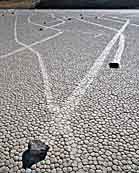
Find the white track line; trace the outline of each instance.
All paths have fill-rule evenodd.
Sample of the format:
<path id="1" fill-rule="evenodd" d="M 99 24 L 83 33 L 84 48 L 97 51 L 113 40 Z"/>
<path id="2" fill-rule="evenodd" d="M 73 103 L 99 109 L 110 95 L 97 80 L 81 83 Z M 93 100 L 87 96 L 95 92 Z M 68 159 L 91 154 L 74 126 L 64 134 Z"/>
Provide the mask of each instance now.
<path id="1" fill-rule="evenodd" d="M 118 29 L 113 28 L 103 25 L 92 22 L 86 21 L 88 20 L 81 19 L 74 17 L 72 17 L 82 22 L 87 23 L 93 25 L 94 25 L 105 28 L 105 29 L 112 30 L 116 32 L 118 32 Z"/>
<path id="2" fill-rule="evenodd" d="M 139 25 L 137 24 L 131 23 L 132 26 L 139 27 Z"/>
<path id="3" fill-rule="evenodd" d="M 122 18 L 121 18 L 114 16 L 108 16 L 112 18 L 111 19 L 106 17 L 101 17 L 101 19 L 102 19 L 115 22 L 123 24 L 126 23 L 124 22 L 128 19 Z M 139 25 L 138 24 L 130 23 L 129 25 L 137 27 L 139 27 Z M 126 20 L 124 21 L 120 21 L 122 20 Z M 118 21 L 118 19 L 119 19 L 119 20 Z"/>
<path id="4" fill-rule="evenodd" d="M 61 19 L 58 18 L 59 22 L 60 21 L 62 22 L 54 25 L 48 26 L 46 26 L 42 25 L 35 22 L 32 22 L 30 18 L 31 16 L 28 17 L 28 22 L 32 24 L 37 25 L 43 27 L 47 29 L 52 29 L 58 31 L 62 31 L 59 29 L 53 27 L 59 26 L 65 23 L 65 21 Z"/>
<path id="5" fill-rule="evenodd" d="M 98 34 L 93 38 L 98 38 L 102 36 L 104 34 Z"/>
<path id="6" fill-rule="evenodd" d="M 120 65 L 121 58 L 124 50 L 125 44 L 125 38 L 123 34 L 121 34 L 120 37 L 119 46 L 117 51 L 114 57 L 114 61 L 113 59 L 112 63 L 119 63 Z"/>
<path id="7" fill-rule="evenodd" d="M 110 17 L 116 19 L 114 20 L 119 20 L 125 22 L 128 18 L 122 18 L 115 16 L 108 16 Z M 123 20 L 124 20 L 125 21 L 123 21 Z M 131 23 L 130 22 L 130 24 L 131 24 Z"/>
<path id="8" fill-rule="evenodd" d="M 67 105 L 69 105 L 74 108 L 79 102 L 81 98 L 84 94 L 86 90 L 93 81 L 94 78 L 97 74 L 103 64 L 104 61 L 110 52 L 112 48 L 120 36 L 126 28 L 128 25 L 130 21 L 131 20 L 127 20 L 127 21 L 122 27 L 116 34 L 113 38 L 107 45 L 101 54 L 97 59 L 94 64 L 91 68 L 87 74 L 84 78 L 83 81 L 82 79 L 78 86 L 68 98 L 66 102 L 64 104 L 64 108 L 66 104 Z"/>
<path id="9" fill-rule="evenodd" d="M 4 55 L 2 55 L 1 54 L 0 59 L 5 58 L 9 56 L 13 55 L 26 49 L 27 48 L 22 47 L 20 48 L 15 50 Z"/>
<path id="10" fill-rule="evenodd" d="M 113 20 L 114 22 L 117 22 L 117 23 L 124 23 L 124 21 L 121 21 L 121 18 L 117 17 L 110 16 L 111 18 L 114 18 L 114 19 L 110 19 L 110 20 Z M 131 25 L 131 26 L 139 27 L 139 25 L 134 23 L 130 23 L 129 25 Z M 122 18 L 123 20 L 127 20 L 126 18 Z M 114 19 L 119 19 L 119 20 L 114 20 Z M 108 19 L 108 18 L 107 18 Z M 120 21 L 119 20 L 120 20 Z"/>
<path id="11" fill-rule="evenodd" d="M 117 20 L 104 17 L 101 18 L 108 21 L 110 21 L 120 23 L 122 24 L 126 22 Z"/>
<path id="12" fill-rule="evenodd" d="M 49 106 L 49 108 L 50 110 L 55 112 L 54 120 L 56 123 L 56 132 L 59 132 L 59 135 L 64 135 L 69 134 L 69 139 L 71 143 L 72 141 L 72 146 L 70 146 L 70 155 L 71 153 L 72 157 L 76 157 L 75 156 L 77 152 L 77 147 L 74 141 L 76 141 L 75 140 L 72 129 L 70 126 L 70 117 L 71 111 L 69 107 L 66 108 L 66 112 L 65 109 L 61 109 L 58 107 L 54 107 L 53 104 L 51 104 L 52 97 L 49 84 L 48 81 L 48 77 L 43 64 L 40 54 L 36 51 L 27 45 L 24 45 L 26 44 L 20 42 L 17 38 L 16 25 L 16 21 L 15 23 L 15 40 L 20 44 L 31 51 L 38 56 L 39 61 L 42 71 L 43 76 L 46 89 L 45 92 L 46 90 L 47 101 L 50 101 Z M 56 134 L 55 133 L 53 140 L 56 138 Z"/>
<path id="13" fill-rule="evenodd" d="M 50 26 L 50 28 L 56 27 L 61 25 L 66 23 L 65 22 L 65 21 L 61 19 L 58 19 L 62 21 L 63 22 Z M 56 29 L 57 28 L 55 28 L 55 29 Z"/>
<path id="14" fill-rule="evenodd" d="M 44 27 L 46 29 L 48 29 L 47 26 L 42 25 L 37 23 L 32 22 L 30 18 L 32 16 L 28 16 L 27 20 L 28 22 L 29 23 L 37 26 Z"/>
<path id="15" fill-rule="evenodd" d="M 66 29 L 65 31 L 64 29 L 64 31 L 72 33 L 79 33 L 88 35 L 92 35 L 93 37 L 93 33 L 91 32 L 85 32 L 78 30 L 79 31 L 74 31 Z M 95 38 L 102 36 L 104 34 L 98 34 L 94 35 L 94 39 Z"/>
<path id="16" fill-rule="evenodd" d="M 36 45 L 40 44 L 47 41 L 59 36 L 60 35 L 64 32 L 61 32 L 63 31 L 59 32 L 53 35 L 43 39 L 39 41 L 37 41 L 29 45 L 28 46 L 28 47 L 32 47 Z M 26 49 L 28 49 L 26 47 L 22 47 L 22 48 L 17 49 L 7 54 L 3 55 L 0 56 L 0 58 L 6 58 L 7 57 L 15 54 L 25 50 Z"/>
<path id="17" fill-rule="evenodd" d="M 52 18 L 55 18 L 55 15 L 52 13 L 50 14 Z"/>
<path id="18" fill-rule="evenodd" d="M 137 14 L 134 14 L 126 16 L 127 17 L 138 17 L 138 15 Z"/>
<path id="19" fill-rule="evenodd" d="M 71 111 L 70 107 L 66 106 L 68 107 L 64 107 L 60 109 L 56 109 L 54 120 L 56 123 L 56 128 L 58 132 L 62 135 L 69 134 L 69 139 L 72 143 L 72 146 L 70 146 L 70 154 L 73 156 L 71 157 L 75 157 L 75 156 L 77 152 L 77 146 L 74 141 L 75 141 L 75 140 L 72 129 L 70 126 L 70 119 Z M 56 138 L 56 135 L 53 136 Z M 73 114 L 75 114 L 74 111 Z"/>
<path id="20" fill-rule="evenodd" d="M 32 22 L 30 18 L 32 16 L 28 16 L 27 21 L 28 19 L 28 23 L 30 23 L 34 25 L 42 27 L 46 29 L 51 29 L 54 30 L 59 31 L 61 30 L 53 28 L 46 26 L 42 25 L 35 22 Z"/>
<path id="21" fill-rule="evenodd" d="M 55 108 L 56 110 L 60 108 L 58 106 L 56 107 L 53 103 L 53 97 L 51 91 L 50 84 L 49 82 L 47 73 L 44 66 L 42 58 L 38 51 L 35 50 L 31 47 L 19 41 L 17 37 L 17 28 L 16 30 L 17 26 L 17 17 L 16 15 L 14 30 L 15 41 L 20 45 L 21 45 L 26 48 L 28 49 L 35 54 L 38 58 L 39 63 L 43 78 L 44 83 L 45 93 L 47 100 L 49 109 L 53 109 L 53 112 Z"/>

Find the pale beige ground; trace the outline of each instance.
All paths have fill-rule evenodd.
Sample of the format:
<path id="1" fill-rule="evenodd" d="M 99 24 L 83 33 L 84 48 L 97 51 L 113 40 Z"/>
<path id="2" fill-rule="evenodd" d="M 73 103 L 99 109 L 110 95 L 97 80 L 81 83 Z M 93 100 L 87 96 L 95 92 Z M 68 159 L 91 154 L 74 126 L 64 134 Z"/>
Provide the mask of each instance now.
<path id="1" fill-rule="evenodd" d="M 14 8 L 12 9 L 19 8 L 31 8 L 32 4 L 32 1 L 30 0 L 13 0 L 7 1 L 1 0 L 3 1 L 0 0 L 0 8 L 4 9 L 5 8 Z"/>

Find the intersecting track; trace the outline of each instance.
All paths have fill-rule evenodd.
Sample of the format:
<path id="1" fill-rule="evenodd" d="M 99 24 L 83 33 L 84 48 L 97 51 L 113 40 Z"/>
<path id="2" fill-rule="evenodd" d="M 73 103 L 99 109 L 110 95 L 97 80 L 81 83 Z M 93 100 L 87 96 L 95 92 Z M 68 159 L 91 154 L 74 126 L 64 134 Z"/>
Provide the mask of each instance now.
<path id="1" fill-rule="evenodd" d="M 95 62 L 93 66 L 89 71 L 83 80 L 80 82 L 78 87 L 74 90 L 72 95 L 68 98 L 67 104 L 69 104 L 69 102 L 74 105 L 77 105 L 79 102 L 82 96 L 85 92 L 88 87 L 93 81 L 94 76 L 97 75 L 98 72 L 101 67 L 102 66 L 105 59 L 108 55 L 110 52 L 110 51 L 120 36 L 119 48 L 118 49 L 116 53 L 114 61 L 119 62 L 124 49 L 124 36 L 122 34 L 129 23 L 129 20 L 127 20 L 127 21 L 123 26 L 108 44 L 102 53 Z"/>
<path id="2" fill-rule="evenodd" d="M 43 43 L 49 40 L 54 39 L 60 36 L 64 33 L 64 29 L 60 29 L 56 27 L 66 24 L 66 19 L 61 20 L 63 19 L 58 18 L 59 23 L 54 25 L 48 26 L 43 25 L 35 22 L 31 20 L 32 16 L 28 16 L 27 20 L 30 24 L 38 26 L 44 28 L 46 32 L 48 28 L 49 29 L 53 30 L 58 32 L 56 34 L 51 36 L 35 42 L 29 45 L 26 44 L 21 41 L 17 36 L 18 28 L 17 30 L 18 24 L 18 16 L 16 16 L 15 19 L 14 32 L 14 36 L 15 40 L 18 44 L 22 46 L 22 47 L 9 53 L 5 55 L 0 56 L 1 59 L 17 53 L 27 49 L 28 50 L 32 52 L 35 56 L 37 56 L 42 75 L 45 90 L 44 91 L 50 112 L 54 113 L 54 116 L 56 124 L 54 128 L 54 130 L 58 129 L 58 134 L 56 135 L 65 135 L 65 134 L 69 135 L 69 141 L 72 141 L 73 144 L 72 147 L 70 145 L 70 153 L 74 159 L 75 158 L 76 158 L 77 151 L 77 147 L 73 133 L 73 130 L 70 125 L 70 118 L 71 114 L 76 115 L 75 111 L 75 107 L 79 104 L 87 89 L 93 81 L 94 79 L 98 74 L 106 59 L 110 53 L 112 49 L 119 39 L 119 45 L 114 57 L 113 62 L 117 62 L 120 63 L 122 55 L 124 51 L 125 45 L 125 39 L 124 32 L 128 25 L 132 25 L 136 26 L 136 24 L 131 24 L 129 19 L 125 19 L 125 21 L 121 21 L 117 19 L 109 18 L 104 18 L 105 20 L 109 20 L 122 24 L 122 28 L 118 29 L 93 22 L 91 22 L 88 20 L 81 19 L 78 17 L 73 16 L 74 19 L 82 23 L 84 23 L 93 26 L 97 26 L 97 27 L 106 29 L 106 30 L 115 32 L 115 34 L 95 61 L 93 65 L 90 69 L 85 75 L 83 79 L 81 79 L 77 86 L 68 97 L 62 105 L 62 108 L 59 107 L 59 105 L 54 104 L 54 99 L 51 90 L 51 85 L 48 78 L 48 73 L 43 61 L 45 57 L 38 51 L 34 47 L 35 45 Z M 101 35 L 103 34 L 99 34 L 95 36 L 95 38 L 103 36 Z M 55 14 L 51 13 L 51 15 L 54 19 L 55 15 Z M 84 32 L 84 34 L 88 34 L 88 32 Z M 56 136 L 55 136 L 54 140 L 58 137 Z"/>
<path id="3" fill-rule="evenodd" d="M 41 69 L 44 82 L 45 92 L 44 90 L 47 99 L 48 105 L 48 106 L 51 110 L 60 114 L 60 112 L 67 111 L 70 117 L 70 113 L 71 109 L 74 110 L 74 107 L 79 103 L 81 98 L 84 94 L 89 85 L 93 82 L 94 75 L 95 77 L 102 66 L 105 59 L 109 54 L 112 48 L 119 38 L 120 36 L 119 47 L 115 55 L 114 62 L 116 62 L 120 63 L 120 61 L 122 54 L 124 50 L 125 39 L 123 33 L 129 23 L 128 19 L 125 23 L 120 21 L 115 20 L 120 23 L 124 23 L 124 24 L 120 30 L 110 27 L 85 20 L 82 20 L 78 18 L 74 17 L 75 19 L 88 24 L 95 25 L 99 27 L 117 32 L 115 36 L 113 38 L 107 45 L 101 55 L 98 57 L 93 66 L 86 75 L 80 82 L 77 87 L 65 102 L 62 109 L 59 108 L 58 105 L 53 105 L 53 99 L 47 73 L 45 67 L 43 63 L 43 58 L 41 54 L 37 51 L 32 48 L 32 47 L 36 45 L 44 42 L 48 40 L 53 39 L 63 33 L 63 31 L 54 27 L 59 26 L 66 23 L 65 22 L 65 21 L 61 19 L 57 19 L 61 22 L 58 24 L 56 24 L 48 27 L 31 21 L 31 16 L 28 16 L 27 21 L 28 19 L 28 23 L 42 27 L 46 29 L 50 29 L 58 31 L 58 33 L 54 35 L 44 39 L 36 42 L 29 45 L 27 45 L 18 40 L 17 35 L 17 18 L 16 16 L 15 23 L 15 31 L 14 29 L 15 40 L 19 45 L 23 46 L 23 47 L 5 55 L 2 55 L 0 58 L 5 58 L 9 56 L 24 50 L 27 49 L 34 53 L 38 58 L 39 63 L 40 65 L 40 69 Z M 61 121 L 63 118 L 63 113 L 61 117 L 62 118 L 59 122 L 61 123 Z M 102 35 L 100 34 L 96 36 L 96 38 Z M 70 109 L 68 112 L 68 108 L 70 104 Z M 50 14 L 54 17 L 56 16 L 52 14 Z M 105 18 L 108 20 L 113 20 L 111 19 Z M 63 130 L 63 129 L 64 128 L 60 129 Z"/>
<path id="4" fill-rule="evenodd" d="M 36 51 L 31 47 L 25 44 L 18 40 L 17 35 L 17 29 L 16 31 L 17 23 L 17 18 L 16 16 L 15 23 L 15 28 L 14 32 L 15 36 L 15 41 L 19 44 L 28 49 L 35 54 L 38 58 L 39 63 L 41 71 L 42 71 L 42 74 L 44 82 L 45 91 L 44 91 L 47 98 L 48 106 L 51 108 L 55 107 L 54 106 L 52 102 L 53 102 L 52 97 L 50 86 L 48 79 L 48 76 L 44 66 L 42 58 L 39 52 Z M 60 32 L 56 35 L 55 36 L 55 37 L 63 33 L 61 32 Z"/>
<path id="5" fill-rule="evenodd" d="M 120 62 L 120 59 L 124 50 L 124 35 L 122 34 L 125 29 L 129 23 L 129 20 L 127 20 L 127 21 L 124 25 L 119 32 L 117 29 L 111 28 L 103 25 L 97 24 L 76 18 L 76 19 L 81 21 L 87 23 L 101 27 L 111 30 L 116 31 L 118 31 L 118 32 L 115 36 L 107 46 L 104 50 L 100 56 L 96 61 L 94 65 L 91 69 L 86 76 L 75 90 L 72 95 L 72 96 L 69 97 L 67 101 L 68 104 L 72 104 L 72 106 L 74 106 L 78 104 L 81 98 L 80 98 L 83 94 L 89 85 L 91 82 L 92 84 L 93 77 L 98 71 L 101 67 L 102 66 L 105 59 L 110 52 L 111 49 L 118 39 L 120 36 L 119 47 L 115 55 L 114 63 L 115 62 Z M 37 55 L 42 73 L 44 81 L 45 89 L 45 95 L 46 95 L 49 107 L 54 109 L 55 108 L 51 105 L 53 100 L 51 92 L 50 85 L 48 81 L 48 76 L 44 66 L 42 58 L 39 52 L 35 51 L 31 46 L 32 46 L 36 45 L 34 43 L 29 46 L 25 44 L 18 40 L 17 35 L 16 27 L 17 25 L 17 18 L 16 16 L 15 23 L 15 41 L 19 44 L 33 52 L 33 53 Z M 32 22 L 30 18 L 31 16 L 28 17 L 28 22 L 34 25 L 40 26 L 45 28 L 46 29 L 53 29 L 60 32 L 53 37 L 50 37 L 50 39 L 55 37 L 63 33 L 60 29 L 55 29 L 54 27 L 65 23 L 65 21 L 59 20 L 63 22 L 50 27 L 49 27 Z M 7 56 L 11 55 L 11 53 L 10 52 Z M 23 50 L 24 49 L 19 49 L 19 51 Z M 43 42 L 41 41 L 37 42 L 39 43 Z M 15 53 L 16 53 L 16 51 L 12 52 Z M 49 40 L 48 38 L 45 40 Z M 69 102 L 69 100 L 73 100 Z M 43 41 L 45 41 L 44 39 Z"/>
<path id="6" fill-rule="evenodd" d="M 56 125 L 59 130 L 60 134 L 70 134 L 70 141 L 75 141 L 73 136 L 72 134 L 72 130 L 70 127 L 70 122 L 69 122 L 71 111 L 72 109 L 72 114 L 76 114 L 74 112 L 74 107 L 79 104 L 80 101 L 86 90 L 93 81 L 94 78 L 97 74 L 103 64 L 104 60 L 106 59 L 110 52 L 112 48 L 119 38 L 120 36 L 119 47 L 116 53 L 114 61 L 119 62 L 121 57 L 124 50 L 124 35 L 122 34 L 128 25 L 129 24 L 129 20 L 126 21 L 120 30 L 102 25 L 89 22 L 85 20 L 81 20 L 78 18 L 74 18 L 76 19 L 82 22 L 83 22 L 110 30 L 115 31 L 116 33 L 114 37 L 112 39 L 107 45 L 101 54 L 96 60 L 93 66 L 87 73 L 84 78 L 85 79 L 82 79 L 78 85 L 78 86 L 68 98 L 63 105 L 63 108 L 59 109 L 58 104 L 56 108 L 52 103 L 52 99 L 53 100 L 47 73 L 45 69 L 45 67 L 43 63 L 43 58 L 40 54 L 40 53 L 36 51 L 32 48 L 21 42 L 17 39 L 16 30 L 16 24 L 17 22 L 15 20 L 15 38 L 16 42 L 33 52 L 33 53 L 37 55 L 42 72 L 45 88 L 45 94 L 47 98 L 49 109 L 50 107 L 51 111 L 56 111 L 56 120 L 54 120 L 58 123 Z M 61 33 L 63 32 L 59 29 L 55 29 L 54 27 L 65 23 L 65 21 L 62 21 L 62 23 L 49 27 L 42 25 L 39 24 L 31 21 L 31 16 L 28 17 L 28 22 L 34 25 L 37 25 L 45 28 L 46 29 L 51 28 Z M 70 150 L 74 158 L 76 155 L 76 150 L 77 146 L 74 142 L 74 148 L 73 146 Z"/>
<path id="7" fill-rule="evenodd" d="M 82 22 L 84 22 L 90 24 L 95 25 L 99 27 L 103 27 L 103 28 L 117 32 L 115 36 L 113 38 L 108 44 L 102 53 L 95 62 L 93 66 L 87 74 L 83 80 L 82 79 L 78 86 L 73 92 L 71 96 L 69 96 L 69 97 L 64 105 L 64 110 L 67 110 L 67 106 L 65 105 L 72 105 L 72 110 L 74 109 L 74 105 L 75 107 L 79 102 L 81 98 L 85 92 L 88 87 L 93 81 L 94 76 L 97 75 L 98 72 L 101 67 L 102 66 L 105 59 L 108 55 L 110 52 L 112 48 L 119 38 L 120 36 L 119 47 L 115 55 L 114 62 L 116 62 L 120 63 L 120 61 L 122 54 L 124 50 L 125 39 L 123 34 L 122 34 L 128 25 L 129 24 L 129 20 L 126 21 L 122 28 L 118 31 L 117 29 L 109 27 L 91 22 L 84 20 L 78 19 L 80 18 L 74 18 Z M 15 38 L 16 42 L 27 48 L 37 55 L 38 57 L 40 66 L 42 70 L 42 73 L 45 85 L 45 92 L 50 108 L 54 108 L 51 104 L 53 98 L 52 97 L 49 81 L 48 83 L 48 76 L 46 72 L 45 68 L 43 64 L 43 61 L 40 54 L 32 48 L 18 41 L 16 34 L 16 29 L 15 31 Z M 31 21 L 30 16 L 28 18 L 28 22 L 34 25 L 37 25 L 45 28 L 46 29 L 50 28 L 60 32 L 60 34 L 62 33 L 60 29 L 55 29 L 54 27 L 65 23 L 65 21 L 62 21 L 62 23 L 57 24 L 53 26 L 49 27 L 42 25 L 39 24 Z M 15 29 L 16 27 L 16 21 L 15 23 Z M 61 111 L 63 112 L 63 108 Z M 58 109 L 58 106 L 57 107 Z M 70 108 L 71 110 L 71 107 Z"/>

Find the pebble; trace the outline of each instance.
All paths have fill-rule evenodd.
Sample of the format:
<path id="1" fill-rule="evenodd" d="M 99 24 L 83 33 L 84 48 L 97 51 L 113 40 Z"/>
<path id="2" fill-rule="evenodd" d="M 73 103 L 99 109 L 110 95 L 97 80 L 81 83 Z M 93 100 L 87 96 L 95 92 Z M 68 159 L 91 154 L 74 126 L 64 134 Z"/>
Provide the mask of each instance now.
<path id="1" fill-rule="evenodd" d="M 54 169 L 50 172 L 53 173 L 57 173 L 56 169 Z"/>
<path id="2" fill-rule="evenodd" d="M 9 169 L 8 167 L 1 167 L 0 169 L 0 173 L 8 173 Z"/>
<path id="3" fill-rule="evenodd" d="M 32 173 L 31 169 L 26 169 L 25 173 Z"/>

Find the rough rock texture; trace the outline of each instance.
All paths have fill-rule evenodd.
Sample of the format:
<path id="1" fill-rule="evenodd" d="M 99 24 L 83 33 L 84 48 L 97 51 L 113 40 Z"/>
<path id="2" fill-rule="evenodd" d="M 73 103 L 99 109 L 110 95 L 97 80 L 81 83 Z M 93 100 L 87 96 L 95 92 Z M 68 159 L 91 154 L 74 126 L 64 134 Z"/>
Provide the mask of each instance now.
<path id="1" fill-rule="evenodd" d="M 33 140 L 29 142 L 28 146 L 28 150 L 26 150 L 23 154 L 22 158 L 23 166 L 24 169 L 29 168 L 31 168 L 32 165 L 38 163 L 40 161 L 44 160 L 46 156 L 49 149 L 49 146 L 42 142 L 38 140 Z"/>

